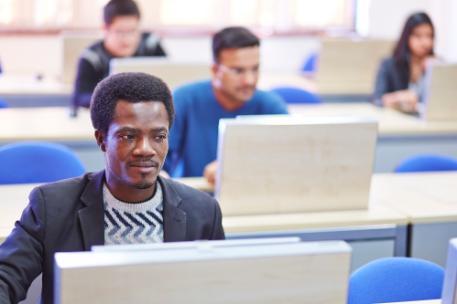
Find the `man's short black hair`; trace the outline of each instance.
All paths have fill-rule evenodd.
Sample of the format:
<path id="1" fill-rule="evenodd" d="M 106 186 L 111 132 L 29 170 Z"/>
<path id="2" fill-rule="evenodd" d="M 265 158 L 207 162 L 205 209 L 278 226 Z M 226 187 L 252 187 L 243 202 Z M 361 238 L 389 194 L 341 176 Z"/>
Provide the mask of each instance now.
<path id="1" fill-rule="evenodd" d="M 260 46 L 260 41 L 258 37 L 246 28 L 237 26 L 238 27 L 229 27 L 225 28 L 214 34 L 212 41 L 212 47 L 214 63 L 219 61 L 219 56 L 222 50 L 227 49 L 251 47 L 256 46 Z"/>
<path id="2" fill-rule="evenodd" d="M 105 25 L 109 25 L 113 22 L 116 17 L 123 16 L 134 16 L 140 18 L 140 11 L 136 3 L 132 0 L 111 0 L 104 6 L 103 13 L 104 21 Z"/>
<path id="3" fill-rule="evenodd" d="M 174 109 L 171 92 L 168 87 L 161 79 L 146 73 L 120 73 L 108 77 L 101 81 L 96 87 L 93 94 L 90 107 L 92 124 L 95 129 L 103 132 L 106 134 L 112 121 L 118 100 L 124 100 L 131 103 L 146 102 L 162 102 L 165 106 L 168 116 L 170 129 L 174 119 Z"/>

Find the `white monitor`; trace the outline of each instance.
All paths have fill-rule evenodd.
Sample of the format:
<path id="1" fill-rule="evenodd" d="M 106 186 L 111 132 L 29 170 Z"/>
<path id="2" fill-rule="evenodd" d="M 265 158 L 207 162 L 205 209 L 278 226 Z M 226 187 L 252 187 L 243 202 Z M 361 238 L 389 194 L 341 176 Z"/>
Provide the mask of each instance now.
<path id="1" fill-rule="evenodd" d="M 394 44 L 392 40 L 337 38 L 326 38 L 321 41 L 321 48 L 318 61 L 316 77 L 318 92 L 322 94 L 371 94 L 373 89 L 377 69 L 382 58 L 387 57 L 392 51 Z"/>
<path id="2" fill-rule="evenodd" d="M 331 304 L 346 304 L 350 257 L 350 246 L 341 241 L 330 241 L 326 242 L 293 242 L 286 244 L 245 245 L 224 247 L 220 246 L 200 248 L 138 251 L 57 253 L 55 257 L 55 304 L 93 303 L 102 304 L 138 303 L 197 304 L 230 304 L 241 303 L 260 304 L 277 303 L 300 304 L 312 303 Z"/>
<path id="3" fill-rule="evenodd" d="M 429 78 L 430 76 L 430 81 L 428 91 L 428 95 L 425 100 L 424 108 L 421 113 L 421 116 L 428 121 L 457 121 L 457 87 L 456 83 L 457 77 L 457 64 L 436 64 L 431 67 Z"/>
<path id="4" fill-rule="evenodd" d="M 232 215 L 273 214 L 341 210 L 367 209 L 377 134 L 377 122 L 370 119 L 347 117 L 310 117 L 277 115 L 273 116 L 242 117 L 235 119 L 221 119 L 219 125 L 218 160 L 219 165 L 216 180 L 216 195 L 225 216 Z"/>
<path id="5" fill-rule="evenodd" d="M 131 57 L 129 58 L 115 58 L 110 61 L 110 74 L 114 74 L 124 72 L 141 72 L 150 74 L 158 77 L 163 80 L 172 88 L 191 82 L 210 78 L 210 63 L 176 62 L 165 58 L 143 57 Z"/>
<path id="6" fill-rule="evenodd" d="M 112 245 L 107 245 L 93 246 L 90 250 L 99 252 L 126 251 L 136 251 L 159 250 L 181 249 L 204 248 L 209 246 L 214 247 L 232 247 L 248 245 L 250 246 L 280 244 L 284 244 L 300 242 L 300 237 L 278 237 L 276 238 L 268 238 L 246 239 L 224 240 L 217 240 L 213 241 L 203 240 L 183 242 L 160 243 L 140 244 Z"/>
<path id="7" fill-rule="evenodd" d="M 444 282 L 442 298 L 442 304 L 457 304 L 457 238 L 450 240 L 446 265 Z"/>

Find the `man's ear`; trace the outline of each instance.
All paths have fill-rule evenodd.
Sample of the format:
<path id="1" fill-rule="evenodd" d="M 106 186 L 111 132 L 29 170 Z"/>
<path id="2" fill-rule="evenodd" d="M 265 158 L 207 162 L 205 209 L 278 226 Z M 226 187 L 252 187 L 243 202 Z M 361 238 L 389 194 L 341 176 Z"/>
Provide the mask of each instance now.
<path id="1" fill-rule="evenodd" d="M 99 130 L 95 130 L 95 133 L 94 133 L 97 143 L 97 144 L 103 152 L 106 152 L 105 138 L 105 134 L 103 132 Z"/>
<path id="2" fill-rule="evenodd" d="M 212 85 L 217 88 L 219 88 L 221 85 L 221 79 L 220 81 L 221 76 L 220 73 L 219 66 L 217 63 L 213 63 L 212 67 L 211 65 L 212 79 Z"/>

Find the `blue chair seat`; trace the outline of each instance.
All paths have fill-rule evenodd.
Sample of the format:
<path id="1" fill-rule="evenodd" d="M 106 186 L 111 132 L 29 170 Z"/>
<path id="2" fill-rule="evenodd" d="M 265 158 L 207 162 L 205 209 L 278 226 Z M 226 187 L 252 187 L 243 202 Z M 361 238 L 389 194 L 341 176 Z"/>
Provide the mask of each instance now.
<path id="1" fill-rule="evenodd" d="M 301 88 L 288 86 L 284 86 L 280 87 L 272 88 L 271 92 L 275 93 L 281 97 L 286 103 L 291 104 L 298 104 L 302 103 L 307 104 L 320 104 L 321 100 L 319 96 L 311 92 L 305 90 Z"/>
<path id="2" fill-rule="evenodd" d="M 423 300 L 436 299 L 440 299 L 444 278 L 444 272 L 443 268 L 431 262 L 422 259 L 394 257 L 379 259 L 371 262 L 359 268 L 350 276 L 348 298 L 348 304 L 365 304 Z"/>
<path id="3" fill-rule="evenodd" d="M 457 171 L 457 159 L 445 156 L 440 155 L 426 154 L 423 155 L 417 155 L 407 159 L 398 165 L 395 170 L 396 173 L 421 172 L 436 171 Z"/>
<path id="4" fill-rule="evenodd" d="M 0 184 L 38 183 L 51 182 L 67 178 L 78 176 L 85 172 L 84 166 L 76 155 L 69 149 L 63 145 L 43 142 L 21 142 L 5 145 L 0 148 Z"/>

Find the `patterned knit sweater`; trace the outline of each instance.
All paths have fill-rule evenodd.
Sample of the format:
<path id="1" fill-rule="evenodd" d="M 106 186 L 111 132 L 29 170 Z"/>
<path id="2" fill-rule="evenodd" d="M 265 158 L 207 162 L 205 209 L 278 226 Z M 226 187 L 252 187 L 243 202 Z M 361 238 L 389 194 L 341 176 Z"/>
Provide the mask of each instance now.
<path id="1" fill-rule="evenodd" d="M 163 242 L 163 218 L 162 214 L 163 208 L 163 199 L 162 190 L 159 183 L 157 183 L 157 188 L 153 197 L 146 201 L 141 203 L 129 203 L 120 201 L 113 196 L 105 184 L 103 188 L 104 210 L 104 227 L 105 245 L 118 244 L 127 244 L 148 243 Z"/>

